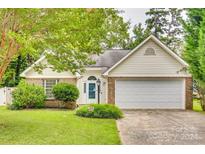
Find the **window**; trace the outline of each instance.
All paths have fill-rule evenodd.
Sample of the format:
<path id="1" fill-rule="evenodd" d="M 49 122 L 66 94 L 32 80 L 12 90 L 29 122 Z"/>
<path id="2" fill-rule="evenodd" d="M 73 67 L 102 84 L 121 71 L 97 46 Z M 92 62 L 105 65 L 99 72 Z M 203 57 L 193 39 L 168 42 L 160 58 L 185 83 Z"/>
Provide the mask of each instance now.
<path id="1" fill-rule="evenodd" d="M 89 78 L 88 76 L 88 80 L 96 80 L 98 79 L 94 76 L 90 76 Z"/>
<path id="2" fill-rule="evenodd" d="M 47 97 L 47 99 L 53 99 L 54 97 L 52 91 L 52 87 L 58 83 L 58 80 L 54 79 L 46 79 L 48 80 L 44 80 L 44 87 L 45 93 Z"/>
<path id="3" fill-rule="evenodd" d="M 152 48 L 147 48 L 145 51 L 144 55 L 156 55 L 155 50 Z"/>

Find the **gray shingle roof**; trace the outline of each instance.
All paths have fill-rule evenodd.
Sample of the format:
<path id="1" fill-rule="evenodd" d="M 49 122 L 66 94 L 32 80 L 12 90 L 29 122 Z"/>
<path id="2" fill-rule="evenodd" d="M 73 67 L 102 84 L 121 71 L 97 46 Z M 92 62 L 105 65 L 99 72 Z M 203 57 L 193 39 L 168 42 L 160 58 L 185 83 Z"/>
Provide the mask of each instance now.
<path id="1" fill-rule="evenodd" d="M 105 50 L 102 54 L 98 55 L 94 55 L 90 58 L 92 58 L 92 60 L 96 61 L 96 64 L 90 65 L 90 67 L 103 67 L 105 68 L 104 72 L 105 71 L 111 67 L 115 64 L 126 55 L 132 50 L 113 49 L 111 50 Z"/>

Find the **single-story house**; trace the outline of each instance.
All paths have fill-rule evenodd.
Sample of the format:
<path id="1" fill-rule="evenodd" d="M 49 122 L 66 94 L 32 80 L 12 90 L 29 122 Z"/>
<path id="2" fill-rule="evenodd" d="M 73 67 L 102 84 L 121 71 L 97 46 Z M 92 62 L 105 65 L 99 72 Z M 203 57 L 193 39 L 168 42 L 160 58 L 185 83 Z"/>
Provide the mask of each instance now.
<path id="1" fill-rule="evenodd" d="M 155 36 L 151 35 L 135 48 L 132 50 L 122 50 L 120 49 L 106 50 L 100 55 L 95 55 L 91 57 L 96 61 L 96 64 L 86 67 L 86 72 L 82 74 L 73 74 L 70 72 L 56 72 L 49 68 L 44 68 L 41 74 L 34 71 L 33 65 L 24 71 L 20 76 L 25 78 L 27 82 L 43 86 L 48 99 L 47 106 L 55 106 L 55 101 L 51 92 L 52 86 L 60 82 L 65 82 L 75 84 L 78 88 L 80 92 L 80 96 L 76 103 L 82 104 L 99 103 L 107 103 L 114 104 L 123 109 L 192 109 L 192 77 L 187 71 L 188 64 L 181 58 L 167 47 L 158 39 Z M 35 64 L 39 63 L 46 64 L 47 62 L 46 58 L 43 55 Z"/>

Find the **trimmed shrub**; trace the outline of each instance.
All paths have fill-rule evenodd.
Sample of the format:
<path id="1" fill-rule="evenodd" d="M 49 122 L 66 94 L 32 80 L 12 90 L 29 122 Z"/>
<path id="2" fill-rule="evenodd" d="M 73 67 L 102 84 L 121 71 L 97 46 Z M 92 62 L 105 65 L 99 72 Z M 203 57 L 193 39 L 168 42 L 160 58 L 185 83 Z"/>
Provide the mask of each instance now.
<path id="1" fill-rule="evenodd" d="M 70 102 L 74 102 L 78 99 L 79 95 L 79 91 L 77 87 L 75 85 L 66 83 L 59 83 L 54 86 L 53 87 L 52 91 L 54 95 L 54 97 L 58 100 L 65 102 L 65 103 Z"/>
<path id="2" fill-rule="evenodd" d="M 13 99 L 12 104 L 8 107 L 11 109 L 16 109 L 33 108 L 40 108 L 44 107 L 44 103 L 46 96 L 44 92 L 44 91 L 43 87 L 35 85 L 33 85 L 29 84 L 22 80 L 17 87 L 12 93 L 12 97 Z"/>
<path id="3" fill-rule="evenodd" d="M 123 117 L 123 114 L 121 110 L 117 107 L 113 105 L 109 104 L 89 104 L 91 105 L 86 105 L 82 106 L 76 111 L 76 115 L 84 117 L 99 118 L 107 118 L 118 119 Z"/>

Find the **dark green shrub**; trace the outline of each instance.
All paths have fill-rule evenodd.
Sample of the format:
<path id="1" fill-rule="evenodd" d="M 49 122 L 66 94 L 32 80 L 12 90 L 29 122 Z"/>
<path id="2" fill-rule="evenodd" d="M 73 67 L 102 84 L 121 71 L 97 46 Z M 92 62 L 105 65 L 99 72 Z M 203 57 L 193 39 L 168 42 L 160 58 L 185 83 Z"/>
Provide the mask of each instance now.
<path id="1" fill-rule="evenodd" d="M 84 117 L 101 118 L 108 118 L 117 119 L 122 118 L 123 114 L 121 110 L 117 107 L 113 105 L 109 104 L 89 104 L 91 105 L 86 105 L 82 106 L 76 111 L 76 115 Z"/>
<path id="2" fill-rule="evenodd" d="M 53 87 L 52 91 L 54 95 L 54 97 L 58 100 L 62 101 L 66 103 L 67 102 L 74 102 L 78 99 L 79 95 L 79 91 L 77 87 L 75 85 L 66 83 L 59 83 L 54 86 Z"/>
<path id="3" fill-rule="evenodd" d="M 24 81 L 21 81 L 17 87 L 12 93 L 12 97 L 13 99 L 12 104 L 8 107 L 11 109 L 16 109 L 33 108 L 40 108 L 44 107 L 44 101 L 46 97 L 44 93 L 44 91 L 43 87 L 35 85 L 33 85 L 29 84 Z"/>
<path id="4" fill-rule="evenodd" d="M 12 110 L 16 110 L 23 109 L 18 106 L 13 104 L 8 104 L 7 107 L 8 109 Z"/>

